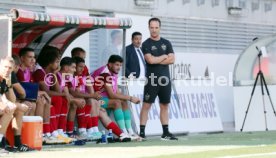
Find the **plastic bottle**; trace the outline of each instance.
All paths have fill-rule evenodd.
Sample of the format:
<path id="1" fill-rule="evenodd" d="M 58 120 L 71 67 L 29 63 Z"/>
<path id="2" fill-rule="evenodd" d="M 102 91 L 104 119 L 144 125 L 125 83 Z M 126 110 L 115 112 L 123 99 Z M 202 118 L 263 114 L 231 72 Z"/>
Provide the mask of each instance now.
<path id="1" fill-rule="evenodd" d="M 102 131 L 101 144 L 107 144 L 108 143 L 107 139 L 107 135 L 106 135 L 104 130 Z"/>
<path id="2" fill-rule="evenodd" d="M 108 138 L 112 140 L 113 140 L 114 136 L 113 138 L 113 134 L 112 129 L 109 129 Z"/>

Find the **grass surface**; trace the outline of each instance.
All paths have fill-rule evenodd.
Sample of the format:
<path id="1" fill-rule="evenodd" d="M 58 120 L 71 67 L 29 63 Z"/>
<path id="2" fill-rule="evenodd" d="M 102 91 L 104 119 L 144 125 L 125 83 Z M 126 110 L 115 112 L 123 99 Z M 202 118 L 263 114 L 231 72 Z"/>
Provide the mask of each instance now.
<path id="1" fill-rule="evenodd" d="M 186 136 L 180 136 L 178 141 L 161 141 L 159 137 L 152 137 L 147 140 L 148 141 L 142 142 L 118 143 L 102 144 L 89 143 L 84 146 L 63 145 L 55 146 L 45 146 L 42 151 L 37 152 L 9 154 L 8 158 L 49 158 L 53 157 L 58 158 L 76 158 L 87 157 L 106 158 L 110 157 L 114 158 L 143 157 L 150 157 L 163 158 L 167 157 L 174 158 L 231 158 L 269 158 L 271 157 L 276 158 L 276 131 L 268 131 L 270 132 L 236 133 L 204 134 L 194 134 Z"/>

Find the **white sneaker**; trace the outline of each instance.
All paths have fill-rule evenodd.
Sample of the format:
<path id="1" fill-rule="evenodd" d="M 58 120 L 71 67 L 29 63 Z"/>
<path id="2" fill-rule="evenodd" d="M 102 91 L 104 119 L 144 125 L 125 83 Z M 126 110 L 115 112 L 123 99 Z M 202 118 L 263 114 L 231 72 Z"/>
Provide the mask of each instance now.
<path id="1" fill-rule="evenodd" d="M 135 134 L 132 128 L 128 129 L 127 130 L 129 135 L 132 136 L 130 135 L 135 135 Z"/>
<path id="2" fill-rule="evenodd" d="M 46 144 L 50 144 L 48 145 L 53 144 L 61 144 L 66 143 L 64 141 L 53 136 L 44 136 L 43 138 L 43 142 Z"/>
<path id="3" fill-rule="evenodd" d="M 68 144 L 73 142 L 73 139 L 68 137 L 67 135 L 64 136 L 59 134 L 57 137 L 57 139 L 61 140 L 65 143 Z"/>
<path id="4" fill-rule="evenodd" d="M 88 135 L 87 132 L 80 132 L 79 135 L 79 139 L 82 140 L 87 140 L 88 139 Z"/>
<path id="5" fill-rule="evenodd" d="M 100 132 L 95 132 L 91 133 L 88 133 L 87 135 L 87 139 L 92 140 L 97 140 L 101 138 L 102 137 L 102 133 Z"/>
<path id="6" fill-rule="evenodd" d="M 70 137 L 66 134 L 62 132 L 63 133 L 60 133 L 58 134 L 66 138 L 68 138 Z"/>
<path id="7" fill-rule="evenodd" d="M 5 156 L 9 155 L 9 151 L 8 151 L 4 149 L 0 148 L 0 157 L 5 157 L 3 156 L 7 157 Z"/>
<path id="8" fill-rule="evenodd" d="M 131 141 L 142 141 L 143 139 L 141 137 L 134 133 L 134 134 L 131 135 L 130 133 L 129 136 L 131 139 Z"/>
<path id="9" fill-rule="evenodd" d="M 128 134 L 122 133 L 119 138 L 121 142 L 130 142 L 131 140 L 131 139 Z"/>

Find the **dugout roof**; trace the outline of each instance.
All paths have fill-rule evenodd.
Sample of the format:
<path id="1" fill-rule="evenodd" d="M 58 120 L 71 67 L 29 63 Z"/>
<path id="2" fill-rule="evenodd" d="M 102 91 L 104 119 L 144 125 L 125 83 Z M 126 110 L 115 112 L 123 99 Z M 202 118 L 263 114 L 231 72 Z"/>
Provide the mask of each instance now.
<path id="1" fill-rule="evenodd" d="M 100 28 L 111 29 L 127 29 L 132 26 L 132 22 L 130 18 L 116 18 L 102 17 L 80 16 L 69 15 L 55 14 L 50 14 L 30 11 L 18 9 L 11 9 L 12 22 L 12 53 L 17 54 L 20 49 L 24 47 L 30 47 L 35 49 L 37 54 L 46 44 L 59 48 L 63 53 L 69 45 L 77 38 L 81 35 L 89 31 Z"/>

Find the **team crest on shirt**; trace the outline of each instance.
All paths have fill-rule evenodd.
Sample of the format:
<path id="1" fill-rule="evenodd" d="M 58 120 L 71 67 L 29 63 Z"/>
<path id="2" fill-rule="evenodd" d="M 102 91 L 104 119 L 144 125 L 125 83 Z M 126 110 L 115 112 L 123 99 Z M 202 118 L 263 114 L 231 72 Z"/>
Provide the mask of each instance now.
<path id="1" fill-rule="evenodd" d="M 156 46 L 152 46 L 151 49 L 151 51 L 157 50 L 157 47 Z"/>
<path id="2" fill-rule="evenodd" d="M 145 96 L 145 100 L 148 101 L 150 97 L 151 96 L 147 93 Z"/>
<path id="3" fill-rule="evenodd" d="M 163 50 L 164 52 L 166 50 L 167 46 L 164 44 L 162 44 L 161 47 Z"/>

